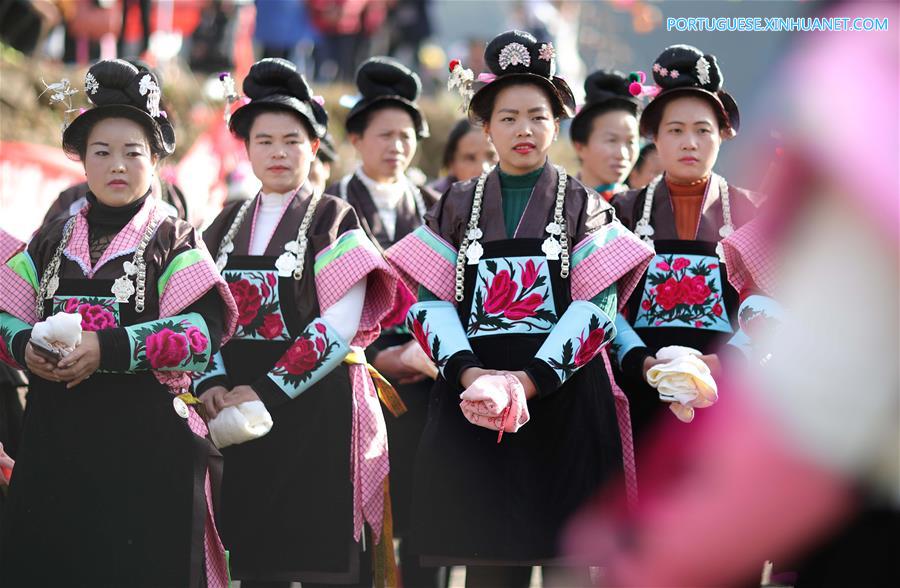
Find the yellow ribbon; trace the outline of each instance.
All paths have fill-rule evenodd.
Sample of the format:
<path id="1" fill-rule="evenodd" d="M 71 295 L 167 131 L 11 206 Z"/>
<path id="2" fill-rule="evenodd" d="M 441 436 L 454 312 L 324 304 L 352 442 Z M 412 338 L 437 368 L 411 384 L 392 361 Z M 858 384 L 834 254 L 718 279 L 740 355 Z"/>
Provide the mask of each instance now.
<path id="1" fill-rule="evenodd" d="M 201 402 L 192 392 L 188 392 L 177 395 L 177 398 L 181 399 L 186 405 L 192 405 L 201 404 Z"/>
<path id="2" fill-rule="evenodd" d="M 407 408 L 391 383 L 375 369 L 372 365 L 368 363 L 363 352 L 353 349 L 348 354 L 343 361 L 348 365 L 361 365 L 365 366 L 375 386 L 379 398 L 382 403 L 394 417 L 399 417 L 407 411 Z"/>

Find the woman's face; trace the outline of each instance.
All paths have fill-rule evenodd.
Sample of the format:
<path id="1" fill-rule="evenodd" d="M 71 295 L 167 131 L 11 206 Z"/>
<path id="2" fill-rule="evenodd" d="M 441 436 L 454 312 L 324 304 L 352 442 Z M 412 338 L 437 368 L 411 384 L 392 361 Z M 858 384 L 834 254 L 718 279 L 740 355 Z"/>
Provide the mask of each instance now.
<path id="1" fill-rule="evenodd" d="M 550 147 L 558 134 L 559 122 L 554 117 L 551 104 L 545 92 L 532 84 L 507 86 L 496 94 L 490 120 L 484 126 L 484 131 L 490 138 L 497 152 L 501 169 L 508 173 L 520 175 L 531 172 L 543 165 Z"/>
<path id="2" fill-rule="evenodd" d="M 585 176 L 597 181 L 598 184 L 617 184 L 623 182 L 631 170 L 639 154 L 638 143 L 639 131 L 636 117 L 623 110 L 612 110 L 595 117 L 592 122 L 591 132 L 586 143 L 573 143 L 581 162 Z"/>
<path id="3" fill-rule="evenodd" d="M 152 153 L 144 128 L 138 123 L 126 118 L 107 118 L 95 123 L 88 136 L 87 146 L 83 163 L 89 187 L 98 200 L 105 205 L 117 207 L 123 206 L 143 196 L 149 190 L 158 158 Z"/>
<path id="4" fill-rule="evenodd" d="M 362 161 L 363 170 L 366 175 L 380 183 L 393 183 L 402 177 L 411 163 L 416 151 L 417 143 L 416 131 L 412 117 L 407 111 L 400 108 L 385 108 L 376 111 L 370 116 L 367 126 L 362 134 L 350 134 L 350 141 L 358 153 Z"/>
<path id="5" fill-rule="evenodd" d="M 671 100 L 665 107 L 657 133 L 654 139 L 662 165 L 667 175 L 676 181 L 683 183 L 691 182 L 707 177 L 715 164 L 722 140 L 720 129 L 712 105 L 707 101 L 698 97 L 682 97 Z"/>
<path id="6" fill-rule="evenodd" d="M 306 127 L 297 116 L 287 112 L 263 112 L 256 116 L 251 127 L 247 146 L 248 156 L 254 173 L 262 184 L 262 191 L 266 193 L 286 193 L 298 189 L 307 179 L 311 165 L 319 146 L 319 138 L 311 139 Z"/>
<path id="7" fill-rule="evenodd" d="M 453 158 L 449 165 L 448 173 L 460 181 L 465 181 L 478 176 L 483 172 L 489 170 L 497 161 L 497 153 L 493 146 L 487 139 L 484 133 L 477 129 L 473 129 L 462 136 L 458 142 Z"/>

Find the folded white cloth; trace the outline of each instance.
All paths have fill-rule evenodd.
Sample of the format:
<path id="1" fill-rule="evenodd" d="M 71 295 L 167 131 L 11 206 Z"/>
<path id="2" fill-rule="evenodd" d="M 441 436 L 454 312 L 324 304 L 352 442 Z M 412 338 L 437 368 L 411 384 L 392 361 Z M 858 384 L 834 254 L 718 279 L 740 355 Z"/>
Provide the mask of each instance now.
<path id="1" fill-rule="evenodd" d="M 63 357 L 72 352 L 82 339 L 82 316 L 78 313 L 72 313 L 58 312 L 58 313 L 34 325 L 30 338 L 36 343 L 48 349 L 59 351 Z"/>
<path id="2" fill-rule="evenodd" d="M 273 425 L 272 417 L 261 401 L 248 401 L 235 406 L 227 407 L 217 414 L 207 425 L 214 444 L 220 449 L 231 445 L 238 444 L 264 436 L 270 431 Z"/>
<path id="3" fill-rule="evenodd" d="M 433 379 L 437 379 L 438 369 L 419 344 L 415 343 L 408 346 L 401 354 L 400 359 L 406 365 Z"/>
<path id="4" fill-rule="evenodd" d="M 717 400 L 717 385 L 711 374 L 709 367 L 699 358 L 703 354 L 695 349 L 677 346 L 669 346 L 659 350 L 656 355 L 656 359 L 669 360 L 665 363 L 655 365 L 648 370 L 647 375 L 648 383 L 659 391 L 660 400 L 670 403 L 670 409 L 681 422 L 691 422 L 694 417 L 694 409 L 712 406 Z"/>

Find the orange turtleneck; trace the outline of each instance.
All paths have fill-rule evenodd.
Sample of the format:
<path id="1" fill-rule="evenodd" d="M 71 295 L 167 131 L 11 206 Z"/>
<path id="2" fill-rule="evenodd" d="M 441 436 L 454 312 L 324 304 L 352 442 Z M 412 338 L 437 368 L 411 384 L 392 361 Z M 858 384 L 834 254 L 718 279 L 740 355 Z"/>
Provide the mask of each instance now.
<path id="1" fill-rule="evenodd" d="M 675 218 L 676 230 L 680 240 L 691 240 L 695 239 L 705 192 L 709 180 L 709 176 L 687 184 L 677 183 L 666 177 L 666 182 L 670 195 Z"/>

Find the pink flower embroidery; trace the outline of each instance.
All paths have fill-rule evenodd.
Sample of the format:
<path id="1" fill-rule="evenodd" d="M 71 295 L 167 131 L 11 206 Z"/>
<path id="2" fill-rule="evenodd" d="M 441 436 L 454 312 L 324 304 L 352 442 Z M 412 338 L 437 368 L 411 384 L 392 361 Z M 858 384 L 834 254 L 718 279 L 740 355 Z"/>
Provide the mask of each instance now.
<path id="1" fill-rule="evenodd" d="M 191 326 L 187 329 L 185 334 L 188 340 L 192 353 L 199 354 L 205 351 L 208 346 L 208 339 L 199 328 Z"/>
<path id="2" fill-rule="evenodd" d="M 679 257 L 673 263 L 671 268 L 675 271 L 679 271 L 686 268 L 690 266 L 690 262 L 687 258 Z"/>
<path id="3" fill-rule="evenodd" d="M 152 368 L 157 369 L 168 367 L 178 367 L 188 355 L 188 341 L 185 336 L 166 328 L 150 335 L 146 339 L 146 354 Z"/>
<path id="4" fill-rule="evenodd" d="M 114 315 L 103 307 L 99 305 L 82 304 L 77 307 L 78 312 L 82 317 L 82 329 L 86 331 L 97 331 L 105 329 L 114 328 L 117 326 Z"/>
<path id="5" fill-rule="evenodd" d="M 67 313 L 73 313 L 77 312 L 77 309 L 81 301 L 77 298 L 70 298 L 66 300 L 64 307 L 64 311 Z"/>
<path id="6" fill-rule="evenodd" d="M 670 267 L 668 263 L 664 261 L 661 261 L 656 264 L 657 268 L 663 271 L 670 271 Z"/>

